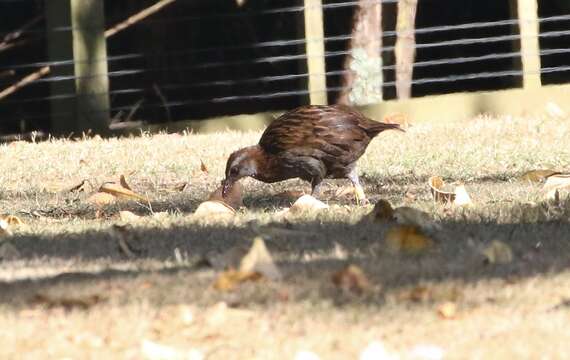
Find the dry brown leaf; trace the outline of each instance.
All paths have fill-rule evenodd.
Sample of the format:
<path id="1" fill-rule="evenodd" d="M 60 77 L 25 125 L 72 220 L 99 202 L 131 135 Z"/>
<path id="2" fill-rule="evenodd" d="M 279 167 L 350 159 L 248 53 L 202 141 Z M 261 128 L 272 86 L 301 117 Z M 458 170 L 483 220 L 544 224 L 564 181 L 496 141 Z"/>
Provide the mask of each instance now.
<path id="1" fill-rule="evenodd" d="M 444 319 L 452 319 L 456 318 L 457 314 L 457 305 L 453 302 L 448 301 L 441 304 L 437 307 L 437 312 L 440 317 Z"/>
<path id="2" fill-rule="evenodd" d="M 148 202 L 147 198 L 132 191 L 127 188 L 123 187 L 122 185 L 111 182 L 107 182 L 100 187 L 99 192 L 107 193 L 119 198 L 123 198 L 132 200 L 136 200 L 144 202 Z"/>
<path id="3" fill-rule="evenodd" d="M 352 292 L 356 294 L 361 294 L 370 289 L 370 282 L 361 268 L 355 265 L 348 265 L 348 266 L 332 275 L 332 282 L 338 287 L 346 291 Z"/>
<path id="4" fill-rule="evenodd" d="M 110 205 L 116 202 L 116 197 L 108 193 L 104 192 L 97 192 L 88 197 L 86 201 L 91 204 L 96 206 L 101 207 L 108 205 Z"/>
<path id="5" fill-rule="evenodd" d="M 129 211 L 120 211 L 119 214 L 121 221 L 128 222 L 134 222 L 138 221 L 143 218 L 142 217 L 133 213 Z"/>
<path id="6" fill-rule="evenodd" d="M 199 217 L 209 217 L 209 216 L 213 217 L 228 216 L 235 215 L 236 211 L 231 207 L 223 202 L 217 201 L 207 201 L 200 204 L 194 213 L 194 216 Z"/>
<path id="7" fill-rule="evenodd" d="M 295 213 L 306 211 L 317 211 L 330 208 L 329 206 L 317 199 L 310 195 L 303 195 L 293 203 L 289 210 L 290 212 Z"/>
<path id="8" fill-rule="evenodd" d="M 447 186 L 444 182 L 442 178 L 438 176 L 434 176 L 429 179 L 428 183 L 435 201 L 445 203 L 452 203 L 459 206 L 464 205 L 470 204 L 471 200 L 464 186 L 465 185 L 460 185 L 455 188 L 454 191 L 450 191 Z"/>
<path id="9" fill-rule="evenodd" d="M 263 275 L 257 272 L 246 272 L 239 270 L 231 269 L 221 273 L 217 278 L 213 285 L 215 289 L 222 291 L 229 291 L 234 289 L 240 284 L 247 281 L 256 281 L 262 279 Z"/>
<path id="10" fill-rule="evenodd" d="M 451 191 L 443 191 L 445 184 L 442 178 L 438 176 L 434 176 L 429 179 L 429 185 L 431 189 L 431 192 L 433 196 L 435 201 L 447 203 L 455 201 L 455 193 Z"/>
<path id="11" fill-rule="evenodd" d="M 77 297 L 54 297 L 42 294 L 38 294 L 33 297 L 32 302 L 35 305 L 39 305 L 44 306 L 48 308 L 56 308 L 61 307 L 67 310 L 77 309 L 86 310 L 93 306 L 98 304 L 104 300 L 101 296 L 96 294 L 87 296 Z"/>
<path id="12" fill-rule="evenodd" d="M 256 237 L 253 242 L 252 246 L 247 254 L 241 260 L 239 269 L 242 273 L 255 272 L 259 273 L 270 280 L 276 281 L 281 279 L 283 276 L 275 264 L 272 257 L 267 248 L 264 241 L 261 237 Z"/>
<path id="13" fill-rule="evenodd" d="M 433 220 L 432 216 L 425 212 L 411 207 L 399 207 L 394 210 L 394 217 L 399 224 L 404 225 L 414 225 L 418 226 L 423 229 L 430 231 L 435 230 L 441 230 L 441 225 L 437 223 Z"/>
<path id="14" fill-rule="evenodd" d="M 550 200 L 555 200 L 560 197 L 560 191 L 565 190 L 570 191 L 570 174 L 556 174 L 558 175 L 553 175 L 547 178 L 542 190 L 546 192 L 546 198 Z"/>
<path id="15" fill-rule="evenodd" d="M 70 192 L 89 192 L 88 187 L 91 188 L 91 185 L 88 180 L 84 179 L 79 184 L 74 186 L 67 191 Z"/>
<path id="16" fill-rule="evenodd" d="M 545 170 L 532 170 L 527 172 L 520 176 L 520 181 L 525 181 L 539 183 L 546 181 L 547 178 L 554 175 L 560 174 L 560 172 L 548 169 L 543 169 Z"/>
<path id="17" fill-rule="evenodd" d="M 513 258 L 513 254 L 510 246 L 502 241 L 494 240 L 490 245 L 483 249 L 482 253 L 485 257 L 486 261 L 492 264 L 504 264 L 512 262 Z"/>
<path id="18" fill-rule="evenodd" d="M 203 173 L 208 174 L 209 174 L 209 170 L 208 169 L 202 160 L 200 160 L 200 169 Z"/>
<path id="19" fill-rule="evenodd" d="M 394 220 L 394 210 L 391 205 L 387 200 L 380 199 L 375 205 L 372 211 L 368 215 L 369 219 L 374 222 L 383 222 L 390 221 Z"/>
<path id="20" fill-rule="evenodd" d="M 189 187 L 189 183 L 187 182 L 182 182 L 182 183 L 175 185 L 174 188 L 175 191 L 183 192 Z"/>
<path id="21" fill-rule="evenodd" d="M 207 201 L 215 201 L 222 202 L 228 205 L 234 209 L 238 209 L 243 206 L 242 191 L 242 185 L 239 183 L 235 183 L 225 197 L 222 194 L 223 186 L 218 187 L 215 191 L 210 194 Z"/>
<path id="22" fill-rule="evenodd" d="M 406 253 L 415 254 L 423 252 L 434 245 L 434 241 L 430 238 L 422 233 L 418 227 L 407 225 L 399 225 L 391 228 L 387 233 L 385 237 L 385 241 L 388 251 L 394 253 Z"/>
<path id="23" fill-rule="evenodd" d="M 132 189 L 128 184 L 124 175 L 120 175 L 120 185 L 124 188 L 132 191 Z"/>
<path id="24" fill-rule="evenodd" d="M 0 218 L 5 221 L 8 225 L 13 226 L 19 226 L 24 225 L 23 221 L 18 217 L 14 215 L 4 215 L 0 217 Z M 0 227 L 1 229 L 1 225 Z"/>

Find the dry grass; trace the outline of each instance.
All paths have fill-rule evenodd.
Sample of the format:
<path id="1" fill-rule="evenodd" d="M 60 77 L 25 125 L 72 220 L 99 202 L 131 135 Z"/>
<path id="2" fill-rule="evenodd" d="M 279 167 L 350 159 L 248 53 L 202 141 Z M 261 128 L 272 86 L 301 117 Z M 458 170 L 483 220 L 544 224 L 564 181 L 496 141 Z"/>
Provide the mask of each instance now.
<path id="1" fill-rule="evenodd" d="M 239 147 L 256 142 L 259 133 L 156 135 L 125 139 L 70 141 L 56 140 L 37 144 L 17 143 L 0 146 L 0 212 L 19 215 L 26 224 L 8 240 L 20 251 L 19 259 L 3 262 L 0 271 L 0 358 L 144 358 L 142 343 L 145 339 L 182 350 L 197 349 L 211 359 L 291 359 L 300 350 L 312 351 L 327 359 L 354 358 L 370 341 L 378 340 L 405 358 L 416 345 L 429 344 L 441 347 L 448 358 L 569 358 L 570 336 L 564 329 L 570 318 L 570 223 L 570 205 L 543 205 L 540 186 L 516 180 L 526 170 L 547 168 L 570 171 L 570 121 L 550 118 L 480 118 L 462 124 L 417 124 L 405 134 L 385 133 L 372 143 L 359 165 L 363 183 L 372 202 L 382 197 L 395 205 L 413 206 L 431 213 L 444 227 L 435 235 L 437 246 L 418 256 L 395 256 L 387 252 L 381 239 L 390 225 L 357 223 L 371 209 L 354 206 L 351 198 L 334 199 L 335 189 L 347 184 L 341 181 L 329 182 L 329 211 L 284 219 L 275 212 L 289 203 L 272 196 L 287 189 L 310 189 L 299 180 L 270 185 L 245 180 L 245 208 L 235 218 L 221 222 L 194 219 L 190 214 L 220 182 L 228 154 Z M 246 283 L 233 292 L 221 292 L 211 288 L 217 271 L 199 265 L 202 258 L 247 242 L 266 226 L 294 230 L 275 235 L 266 241 L 285 276 L 283 282 Z M 151 208 L 131 202 L 110 206 L 97 218 L 95 209 L 84 202 L 89 194 L 66 191 L 86 178 L 96 187 L 107 179 L 115 179 L 125 173 L 132 187 L 151 199 Z M 465 184 L 475 203 L 463 210 L 433 204 L 426 180 L 436 174 Z M 117 211 L 127 209 L 148 217 L 128 231 L 128 237 L 143 251 L 138 259 L 128 259 L 120 252 L 112 225 L 118 223 Z M 336 289 L 329 278 L 349 262 L 359 265 L 367 274 L 373 288 L 359 296 Z M 484 265 L 479 250 L 483 245 L 497 239 L 512 246 L 515 261 L 504 265 Z M 448 300 L 458 306 L 454 319 L 439 318 L 437 307 Z M 183 193 L 173 189 L 181 181 L 189 184 Z M 153 218 L 149 212 L 167 211 L 169 215 Z M 200 171 L 200 159 L 208 166 L 209 174 Z M 334 246 L 338 244 L 348 255 L 342 256 Z M 176 259 L 175 248 L 182 256 Z"/>

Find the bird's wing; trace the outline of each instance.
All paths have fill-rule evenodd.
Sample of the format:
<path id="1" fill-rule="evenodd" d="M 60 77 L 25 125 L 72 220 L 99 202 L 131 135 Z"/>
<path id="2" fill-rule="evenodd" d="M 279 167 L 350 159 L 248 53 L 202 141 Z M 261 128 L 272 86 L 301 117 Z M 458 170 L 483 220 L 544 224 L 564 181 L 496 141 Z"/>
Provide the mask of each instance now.
<path id="1" fill-rule="evenodd" d="M 306 152 L 313 149 L 317 152 L 336 157 L 343 156 L 350 151 L 354 143 L 358 143 L 367 140 L 366 132 L 358 125 L 358 113 L 335 106 L 305 106 L 291 111 L 282 115 L 270 124 L 261 137 L 259 144 L 266 151 L 274 154 L 298 148 L 304 148 Z"/>

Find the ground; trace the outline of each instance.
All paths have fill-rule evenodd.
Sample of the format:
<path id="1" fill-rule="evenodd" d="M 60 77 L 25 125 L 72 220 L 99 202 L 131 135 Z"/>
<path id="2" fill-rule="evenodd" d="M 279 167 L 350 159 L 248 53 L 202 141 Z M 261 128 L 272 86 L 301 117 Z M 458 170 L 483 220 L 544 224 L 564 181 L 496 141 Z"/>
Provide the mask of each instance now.
<path id="1" fill-rule="evenodd" d="M 430 234 L 436 245 L 413 255 L 388 252 L 383 238 L 393 224 L 362 221 L 373 205 L 357 206 L 350 195 L 340 195 L 347 181 L 327 181 L 323 200 L 331 206 L 328 210 L 284 217 L 279 211 L 291 201 L 278 195 L 286 190 L 309 191 L 309 185 L 296 180 L 271 185 L 244 180 L 244 206 L 232 219 L 195 218 L 192 211 L 220 184 L 228 155 L 239 147 L 256 143 L 260 133 L 164 134 L 115 139 L 54 140 L 38 143 L 17 142 L 0 146 L 0 213 L 17 215 L 25 224 L 11 227 L 13 234 L 1 239 L 15 248 L 18 254 L 0 263 L 0 359 L 171 358 L 248 359 L 292 359 L 304 350 L 326 359 L 355 359 L 371 343 L 380 342 L 389 353 L 402 359 L 411 358 L 427 347 L 447 358 L 526 358 L 561 359 L 570 357 L 570 334 L 566 329 L 570 316 L 570 202 L 545 203 L 541 184 L 521 181 L 519 176 L 531 169 L 570 170 L 570 121 L 551 117 L 480 117 L 468 121 L 437 124 L 414 123 L 406 133 L 386 132 L 373 141 L 359 164 L 362 183 L 373 204 L 383 198 L 395 206 L 410 206 L 428 212 L 443 228 Z M 246 282 L 227 292 L 212 286 L 221 271 L 208 265 L 208 260 L 235 247 L 246 246 L 261 233 L 284 279 Z M 133 190 L 150 198 L 150 205 L 123 201 L 100 210 L 86 200 L 104 182 L 124 174 Z M 448 182 L 463 182 L 474 203 L 463 207 L 435 204 L 427 182 L 435 174 Z M 330 277 L 351 263 L 361 268 L 370 284 L 362 293 L 337 288 Z M 496 239 L 511 247 L 514 260 L 504 264 L 487 262 L 480 251 Z M 144 217 L 122 232 L 112 225 L 122 224 L 118 211 L 126 209 Z M 127 236 L 137 251 L 129 256 L 119 247 L 119 236 Z M 85 192 L 68 190 L 88 179 Z"/>

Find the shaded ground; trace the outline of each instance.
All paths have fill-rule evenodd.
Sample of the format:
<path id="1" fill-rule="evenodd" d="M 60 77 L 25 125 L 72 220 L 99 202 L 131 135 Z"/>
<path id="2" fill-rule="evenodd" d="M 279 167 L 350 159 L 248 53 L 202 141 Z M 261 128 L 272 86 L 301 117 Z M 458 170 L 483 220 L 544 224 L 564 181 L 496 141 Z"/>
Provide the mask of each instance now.
<path id="1" fill-rule="evenodd" d="M 0 337 L 0 358 L 144 358 L 144 340 L 183 350 L 195 349 L 211 359 L 291 359 L 301 350 L 311 351 L 326 359 L 354 358 L 372 341 L 382 341 L 387 349 L 409 359 L 413 347 L 424 344 L 441 347 L 447 358 L 568 358 L 570 350 L 570 335 L 564 330 L 570 318 L 570 205 L 566 201 L 556 206 L 544 203 L 541 185 L 517 180 L 527 170 L 542 168 L 570 170 L 570 122 L 551 118 L 482 118 L 458 124 L 417 124 L 405 134 L 385 133 L 372 143 L 360 164 L 363 184 L 373 203 L 381 197 L 398 206 L 411 206 L 430 212 L 444 227 L 434 235 L 436 246 L 416 256 L 394 255 L 387 251 L 382 238 L 391 225 L 359 222 L 372 207 L 357 207 L 349 196 L 334 196 L 345 181 L 329 181 L 325 199 L 332 206 L 328 211 L 285 218 L 276 213 L 290 202 L 273 196 L 285 190 L 309 190 L 308 185 L 298 181 L 269 185 L 245 180 L 245 206 L 235 218 L 222 221 L 195 218 L 190 214 L 222 178 L 225 160 L 231 151 L 257 141 L 258 133 L 228 133 L 209 135 L 161 135 L 117 140 L 55 141 L 37 144 L 17 143 L 0 146 L 0 212 L 18 215 L 27 225 L 16 229 L 9 240 L 19 252 L 18 259 L 2 262 L 0 270 L 0 324 L 7 335 Z M 285 276 L 282 282 L 262 281 L 242 284 L 236 291 L 220 292 L 211 286 L 219 272 L 203 264 L 204 259 L 248 243 L 259 233 L 266 236 L 266 243 Z M 103 181 L 116 178 L 125 173 L 132 188 L 150 198 L 152 206 L 123 202 L 99 212 L 85 201 L 89 194 L 67 191 L 87 178 L 95 190 Z M 463 181 L 475 203 L 465 209 L 434 205 L 426 180 L 437 173 L 449 181 Z M 333 285 L 331 275 L 350 263 L 362 267 L 373 287 L 363 295 L 344 292 Z M 119 250 L 117 229 L 119 210 L 132 210 L 146 219 L 132 224 L 126 235 L 141 253 L 135 259 L 127 257 Z M 515 259 L 506 265 L 484 264 L 480 250 L 493 240 L 503 241 L 512 247 Z M 438 315 L 438 307 L 447 301 L 457 305 L 457 313 L 449 320 Z M 182 193 L 175 188 L 182 182 L 189 183 Z M 200 170 L 200 159 L 208 167 L 208 174 Z M 150 212 L 165 212 L 169 214 L 153 217 Z"/>

